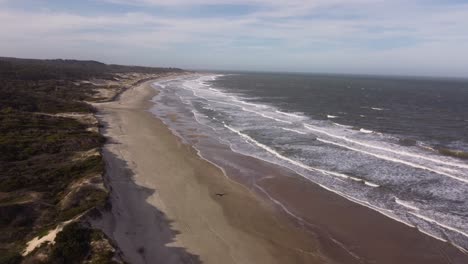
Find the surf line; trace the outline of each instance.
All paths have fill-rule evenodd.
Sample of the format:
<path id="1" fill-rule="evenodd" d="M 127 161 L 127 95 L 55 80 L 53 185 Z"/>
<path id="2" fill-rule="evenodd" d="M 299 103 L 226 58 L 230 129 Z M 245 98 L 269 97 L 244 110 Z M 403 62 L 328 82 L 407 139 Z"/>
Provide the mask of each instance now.
<path id="1" fill-rule="evenodd" d="M 311 167 L 302 163 L 286 157 L 280 154 L 274 150 L 270 147 L 263 144 L 259 142 L 247 135 L 225 124 L 223 124 L 226 128 L 233 132 L 237 134 L 241 137 L 245 139 L 249 142 L 265 150 L 276 157 L 294 165 L 298 166 L 304 169 L 311 171 L 319 172 L 325 175 L 340 177 L 341 178 L 350 179 L 351 177 L 347 175 L 340 173 L 330 171 Z M 370 183 L 372 184 L 367 184 L 368 186 L 373 187 L 379 187 L 379 185 Z"/>
<path id="2" fill-rule="evenodd" d="M 188 85 L 184 85 L 190 88 L 181 88 L 184 89 L 191 91 L 196 97 L 204 99 L 204 100 L 216 103 L 222 104 L 229 105 L 240 108 L 244 111 L 246 112 L 250 112 L 263 117 L 266 118 L 274 120 L 278 122 L 289 124 L 292 124 L 292 122 L 280 119 L 255 111 L 236 104 L 226 102 L 218 101 L 211 99 L 209 99 L 205 97 L 198 94 L 197 91 L 198 89 L 193 88 Z M 246 103 L 239 100 L 233 100 L 247 105 L 250 103 Z"/>
<path id="3" fill-rule="evenodd" d="M 411 212 L 407 212 L 410 214 L 416 217 L 424 220 L 431 223 L 435 224 L 444 228 L 452 231 L 462 235 L 466 237 L 468 237 L 468 234 L 460 230 L 453 227 L 448 226 L 435 220 L 430 218 L 416 213 Z"/>
<path id="4" fill-rule="evenodd" d="M 292 129 L 281 127 L 282 130 L 283 128 L 283 130 L 297 133 L 303 135 L 308 134 L 305 132 L 300 131 L 293 129 Z"/>
<path id="5" fill-rule="evenodd" d="M 344 148 L 363 153 L 372 156 L 385 160 L 387 160 L 393 162 L 400 163 L 412 167 L 430 171 L 438 174 L 446 176 L 465 183 L 468 183 L 468 179 L 461 178 L 441 171 L 433 169 L 413 163 L 406 161 L 377 154 L 355 148 L 338 143 L 318 138 L 316 140 L 324 143 L 338 146 Z"/>
<path id="6" fill-rule="evenodd" d="M 306 124 L 303 126 L 312 131 L 324 134 L 331 137 L 339 139 L 359 145 L 384 151 L 390 152 L 401 155 L 405 156 L 409 156 L 415 158 L 423 159 L 437 163 L 462 168 L 468 168 L 468 166 L 463 164 L 448 162 L 443 161 L 420 155 L 411 153 L 404 152 L 396 150 L 389 149 L 373 145 L 364 143 L 359 141 L 353 140 L 343 136 L 338 136 L 319 129 L 318 129 Z"/>
<path id="7" fill-rule="evenodd" d="M 274 112 L 291 117 L 292 117 L 300 119 L 304 119 L 306 117 L 302 116 L 292 113 L 283 112 L 281 111 L 277 110 Z"/>
<path id="8" fill-rule="evenodd" d="M 396 221 L 404 224 L 408 226 L 413 228 L 417 228 L 416 226 L 401 219 L 393 215 L 393 211 L 373 205 L 366 201 L 363 201 L 348 195 L 336 190 L 334 190 L 319 183 L 315 183 L 319 186 L 344 198 L 356 203 L 374 210 L 383 215 Z M 244 134 L 237 130 L 225 124 L 224 125 L 225 127 L 245 139 L 250 143 L 258 146 L 270 153 L 281 159 L 306 169 L 310 171 L 318 171 L 322 173 L 328 175 L 329 173 L 338 174 L 331 172 L 314 168 L 293 160 L 287 158 L 279 154 L 269 147 L 263 144 L 258 142 L 249 136 Z M 349 176 L 339 173 L 340 177 L 344 177 L 349 178 Z M 266 161 L 268 160 L 262 159 Z M 453 228 L 449 228 L 453 230 Z"/>

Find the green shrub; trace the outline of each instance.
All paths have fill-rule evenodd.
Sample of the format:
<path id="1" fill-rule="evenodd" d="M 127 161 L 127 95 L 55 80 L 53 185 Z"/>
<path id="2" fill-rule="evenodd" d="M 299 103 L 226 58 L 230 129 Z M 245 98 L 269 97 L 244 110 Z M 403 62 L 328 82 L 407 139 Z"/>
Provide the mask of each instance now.
<path id="1" fill-rule="evenodd" d="M 49 261 L 54 264 L 69 264 L 80 263 L 86 257 L 89 252 L 90 248 L 90 244 L 91 230 L 87 228 L 81 226 L 77 223 L 72 223 L 68 225 L 59 233 L 57 235 L 55 242 Z"/>
<path id="2" fill-rule="evenodd" d="M 5 251 L 0 250 L 0 264 L 17 264 L 21 263 L 22 259 L 22 255 L 17 252 Z"/>

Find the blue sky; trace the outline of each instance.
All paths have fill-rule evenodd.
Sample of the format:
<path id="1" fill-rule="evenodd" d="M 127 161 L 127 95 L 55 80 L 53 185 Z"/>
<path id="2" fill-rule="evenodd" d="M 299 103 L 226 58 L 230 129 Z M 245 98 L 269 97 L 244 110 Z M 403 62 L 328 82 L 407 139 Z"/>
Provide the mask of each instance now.
<path id="1" fill-rule="evenodd" d="M 92 59 L 110 63 L 180 67 L 184 68 L 343 73 L 449 76 L 468 77 L 468 0 L 406 0 L 291 0 L 287 1 L 273 0 L 74 0 L 0 0 L 0 56 Z"/>

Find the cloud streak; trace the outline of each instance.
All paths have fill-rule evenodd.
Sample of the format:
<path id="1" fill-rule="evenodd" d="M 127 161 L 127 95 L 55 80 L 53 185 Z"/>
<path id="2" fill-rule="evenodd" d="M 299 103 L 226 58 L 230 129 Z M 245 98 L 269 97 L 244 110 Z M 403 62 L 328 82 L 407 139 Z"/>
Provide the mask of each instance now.
<path id="1" fill-rule="evenodd" d="M 141 64 L 160 64 L 187 67 L 280 70 L 402 74 L 451 75 L 465 75 L 468 68 L 468 33 L 468 4 L 438 4 L 424 5 L 417 1 L 409 2 L 374 0 L 356 0 L 308 1 L 304 0 L 280 1 L 181 0 L 171 1 L 136 0 L 100 0 L 105 8 L 88 16 L 87 12 L 62 9 L 45 5 L 45 9 L 29 10 L 0 0 L 0 23 L 5 26 L 0 28 L 2 39 L 0 49 L 12 56 L 53 56 L 86 58 L 92 56 L 111 62 Z M 222 14 L 234 6 L 249 6 L 251 11 L 227 16 Z M 209 10 L 216 5 L 216 13 Z M 202 15 L 196 12 L 202 9 Z"/>

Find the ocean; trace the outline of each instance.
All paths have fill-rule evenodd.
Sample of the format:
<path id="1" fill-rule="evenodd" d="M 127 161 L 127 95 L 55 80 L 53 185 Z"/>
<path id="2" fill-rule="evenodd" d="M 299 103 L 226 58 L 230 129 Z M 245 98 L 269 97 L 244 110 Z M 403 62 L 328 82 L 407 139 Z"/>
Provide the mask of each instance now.
<path id="1" fill-rule="evenodd" d="M 154 84 L 159 93 L 153 100 L 156 106 L 150 110 L 185 142 L 193 145 L 202 157 L 226 171 L 233 171 L 252 187 L 264 191 L 256 183 L 262 176 L 253 168 L 229 158 L 229 151 L 255 158 L 286 168 L 330 191 L 347 199 L 372 209 L 437 239 L 449 242 L 465 252 L 468 248 L 468 137 L 468 80 L 427 78 L 273 73 L 233 73 L 213 74 L 205 73 L 174 80 L 162 81 Z M 287 213 L 288 208 L 275 199 Z"/>

